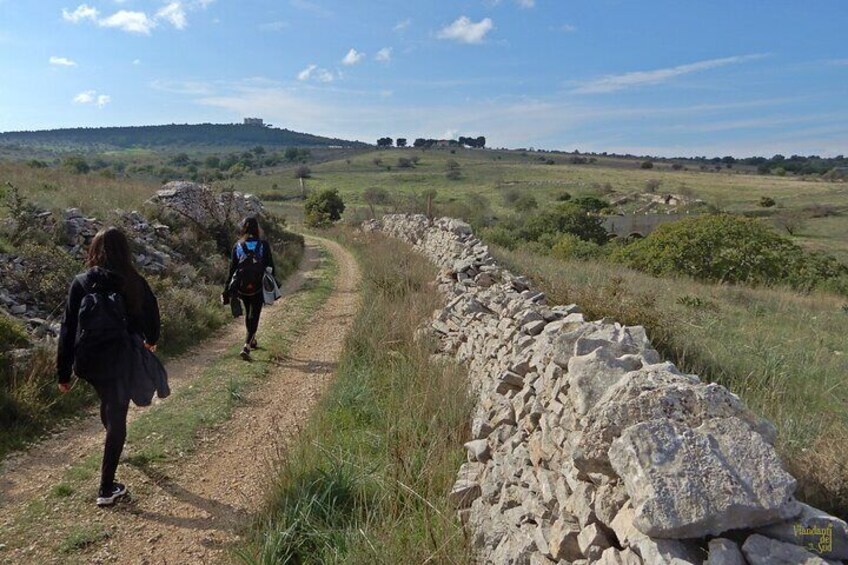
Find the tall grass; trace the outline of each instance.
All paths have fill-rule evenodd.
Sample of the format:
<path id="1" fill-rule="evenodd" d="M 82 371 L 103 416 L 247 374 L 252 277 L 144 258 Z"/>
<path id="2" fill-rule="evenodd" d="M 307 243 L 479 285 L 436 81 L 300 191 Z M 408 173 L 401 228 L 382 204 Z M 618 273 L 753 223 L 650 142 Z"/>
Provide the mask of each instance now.
<path id="1" fill-rule="evenodd" d="M 466 436 L 471 407 L 463 370 L 454 365 L 432 361 L 426 347 L 413 343 L 413 332 L 441 301 L 431 283 L 435 275 L 434 267 L 403 244 L 374 236 L 362 237 L 343 232 L 338 236 L 357 252 L 364 275 L 362 307 L 344 347 L 334 383 L 299 438 L 280 461 L 275 484 L 247 545 L 238 553 L 245 563 L 468 563 L 470 558 L 461 528 L 446 498 L 463 458 L 461 443 Z"/>
<path id="2" fill-rule="evenodd" d="M 687 279 L 657 278 L 609 264 L 574 261 L 567 262 L 528 253 L 495 249 L 498 259 L 510 268 L 530 276 L 552 303 L 578 303 L 589 318 L 611 317 L 624 324 L 645 326 L 655 346 L 682 369 L 699 374 L 702 379 L 721 383 L 740 396 L 756 412 L 774 422 L 779 430 L 778 450 L 792 473 L 799 479 L 799 498 L 842 516 L 848 516 L 848 460 L 843 453 L 848 441 L 848 349 L 845 338 L 848 333 L 848 305 L 843 297 L 824 294 L 802 295 L 783 290 L 753 289 L 736 286 L 702 284 Z"/>

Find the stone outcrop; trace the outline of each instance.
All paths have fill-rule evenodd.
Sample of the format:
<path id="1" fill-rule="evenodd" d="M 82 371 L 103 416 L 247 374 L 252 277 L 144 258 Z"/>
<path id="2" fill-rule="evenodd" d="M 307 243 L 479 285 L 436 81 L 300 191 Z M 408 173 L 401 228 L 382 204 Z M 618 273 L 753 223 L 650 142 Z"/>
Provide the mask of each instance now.
<path id="1" fill-rule="evenodd" d="M 810 526 L 833 529 L 834 549 L 815 558 L 844 558 L 845 523 L 794 501 L 795 479 L 785 471 L 774 449 L 775 427 L 750 412 L 736 395 L 720 385 L 704 383 L 661 359 L 642 327 L 625 327 L 610 320 L 586 321 L 577 305 L 548 305 L 544 293 L 533 290 L 528 280 L 499 266 L 486 247 L 463 221 L 445 218 L 430 221 L 424 215 L 389 215 L 363 223 L 363 231 L 378 231 L 410 243 L 441 268 L 438 282 L 446 303 L 419 334 L 429 334 L 439 346 L 433 354 L 452 358 L 468 366 L 470 387 L 477 401 L 466 449 L 469 462 L 462 467 L 451 497 L 472 537 L 478 561 L 484 563 L 741 563 L 780 551 L 779 542 L 809 553 L 808 539 L 790 535 L 795 521 L 807 519 Z M 730 530 L 743 549 L 730 539 L 712 538 Z"/>
<path id="2" fill-rule="evenodd" d="M 260 199 L 254 195 L 237 192 L 216 192 L 203 184 L 186 181 L 173 181 L 164 185 L 147 203 L 172 212 L 201 226 L 220 225 L 235 225 L 243 218 L 249 215 L 257 215 L 262 214 L 264 210 Z"/>

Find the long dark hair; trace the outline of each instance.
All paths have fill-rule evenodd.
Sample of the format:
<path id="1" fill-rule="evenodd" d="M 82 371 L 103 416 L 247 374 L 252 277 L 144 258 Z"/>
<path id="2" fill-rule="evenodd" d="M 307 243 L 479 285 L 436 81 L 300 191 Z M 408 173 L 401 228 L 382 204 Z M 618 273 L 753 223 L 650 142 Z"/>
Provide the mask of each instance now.
<path id="1" fill-rule="evenodd" d="M 262 233 L 257 218 L 254 216 L 248 216 L 243 219 L 240 226 L 240 242 L 251 238 L 256 239 L 261 239 Z"/>
<path id="2" fill-rule="evenodd" d="M 143 298 L 143 286 L 142 277 L 135 268 L 128 241 L 124 233 L 118 228 L 112 226 L 100 230 L 94 237 L 89 247 L 86 259 L 86 266 L 90 268 L 99 267 L 117 273 L 122 278 L 122 285 L 121 290 L 125 297 L 130 314 L 136 316 L 141 314 Z"/>

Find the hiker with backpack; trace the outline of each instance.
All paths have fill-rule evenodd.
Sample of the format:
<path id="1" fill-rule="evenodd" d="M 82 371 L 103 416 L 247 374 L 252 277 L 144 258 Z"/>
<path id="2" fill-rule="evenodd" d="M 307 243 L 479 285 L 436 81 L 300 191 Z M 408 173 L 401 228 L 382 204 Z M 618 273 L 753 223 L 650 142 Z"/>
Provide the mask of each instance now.
<path id="1" fill-rule="evenodd" d="M 151 397 L 153 387 L 141 381 L 140 374 L 147 370 L 147 361 L 138 350 L 155 351 L 160 334 L 160 316 L 157 300 L 147 282 L 134 267 L 127 238 L 119 228 L 109 227 L 98 232 L 91 242 L 86 259 L 87 270 L 76 276 L 70 285 L 58 342 L 57 363 L 59 390 L 64 393 L 69 392 L 72 373 L 91 384 L 99 397 L 101 421 L 106 431 L 99 492 L 96 501 L 97 506 L 108 506 L 127 493 L 127 486 L 115 481 L 116 470 L 126 440 L 128 407 L 131 399 L 137 404 L 150 403 L 150 398 L 140 398 L 139 388 L 148 389 Z M 166 373 L 151 353 L 143 352 L 153 359 L 158 381 L 155 386 L 160 398 L 169 395 Z"/>
<path id="2" fill-rule="evenodd" d="M 240 237 L 233 247 L 228 275 L 222 295 L 222 304 L 232 304 L 234 317 L 239 315 L 239 301 L 243 304 L 245 317 L 246 337 L 240 356 L 247 361 L 251 361 L 251 351 L 258 348 L 256 334 L 263 305 L 265 301 L 263 290 L 263 278 L 267 275 L 274 276 L 274 265 L 270 244 L 261 237 L 262 233 L 257 218 L 252 215 L 243 219 L 240 229 Z"/>

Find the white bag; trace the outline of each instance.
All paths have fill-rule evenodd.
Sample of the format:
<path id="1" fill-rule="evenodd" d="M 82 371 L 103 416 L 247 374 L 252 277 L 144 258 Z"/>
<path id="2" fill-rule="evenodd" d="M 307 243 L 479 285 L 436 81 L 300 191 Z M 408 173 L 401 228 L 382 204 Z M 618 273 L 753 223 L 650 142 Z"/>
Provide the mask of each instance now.
<path id="1" fill-rule="evenodd" d="M 282 296 L 282 292 L 276 282 L 271 271 L 271 267 L 267 267 L 266 272 L 263 278 L 262 289 L 263 287 L 263 297 L 265 305 L 271 305 Z"/>

